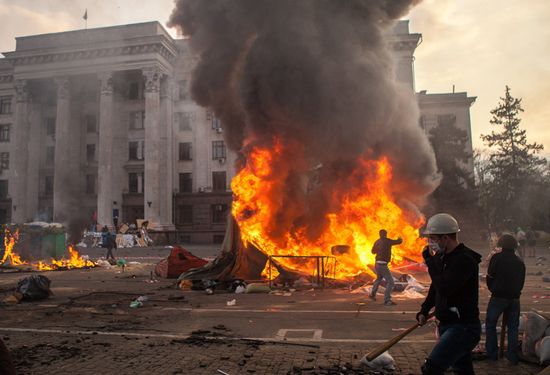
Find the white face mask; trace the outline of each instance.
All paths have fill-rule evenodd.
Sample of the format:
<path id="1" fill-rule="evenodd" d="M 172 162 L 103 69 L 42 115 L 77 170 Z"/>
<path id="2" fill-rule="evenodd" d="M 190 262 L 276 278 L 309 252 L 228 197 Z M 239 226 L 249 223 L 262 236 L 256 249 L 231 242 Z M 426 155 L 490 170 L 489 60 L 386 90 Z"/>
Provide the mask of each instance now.
<path id="1" fill-rule="evenodd" d="M 444 248 L 440 246 L 438 242 L 430 239 L 428 241 L 428 246 L 430 250 L 433 255 L 444 252 Z"/>

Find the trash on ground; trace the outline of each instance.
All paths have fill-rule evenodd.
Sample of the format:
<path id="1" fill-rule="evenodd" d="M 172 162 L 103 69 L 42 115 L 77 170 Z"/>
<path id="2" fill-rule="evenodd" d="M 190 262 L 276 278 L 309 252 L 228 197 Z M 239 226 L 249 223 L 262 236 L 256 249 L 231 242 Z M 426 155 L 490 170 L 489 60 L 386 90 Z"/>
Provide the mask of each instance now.
<path id="1" fill-rule="evenodd" d="M 237 299 L 233 299 L 229 301 L 228 300 L 226 304 L 228 305 L 226 306 L 235 306 L 237 301 L 235 300 Z"/>
<path id="2" fill-rule="evenodd" d="M 246 293 L 268 293 L 272 290 L 271 289 L 268 284 L 260 283 L 251 283 L 246 286 Z"/>
<path id="3" fill-rule="evenodd" d="M 543 338 L 546 330 L 550 324 L 550 321 L 543 316 L 533 311 L 527 313 L 525 324 L 525 330 L 523 335 L 522 346 L 522 353 L 527 356 L 535 356 L 536 354 L 535 348 L 536 342 Z"/>
<path id="4" fill-rule="evenodd" d="M 47 298 L 53 294 L 50 288 L 51 282 L 48 278 L 42 275 L 33 275 L 23 279 L 19 281 L 16 288 L 16 292 L 22 294 L 22 300 L 27 301 L 38 300 Z"/>
<path id="5" fill-rule="evenodd" d="M 241 285 L 240 285 L 238 286 L 237 286 L 235 290 L 235 294 L 240 294 L 245 293 L 246 289 L 246 287 Z"/>
<path id="6" fill-rule="evenodd" d="M 367 361 L 367 355 L 363 356 L 360 361 L 361 364 L 365 365 L 370 368 L 377 369 L 391 370 L 395 370 L 395 361 L 388 351 L 386 351 L 372 361 Z"/>

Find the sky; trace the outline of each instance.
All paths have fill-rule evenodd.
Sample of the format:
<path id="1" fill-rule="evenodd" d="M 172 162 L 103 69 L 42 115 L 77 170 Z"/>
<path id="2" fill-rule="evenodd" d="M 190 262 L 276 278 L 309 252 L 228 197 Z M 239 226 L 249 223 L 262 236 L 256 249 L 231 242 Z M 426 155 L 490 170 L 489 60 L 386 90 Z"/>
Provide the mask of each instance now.
<path id="1" fill-rule="evenodd" d="M 415 52 L 415 69 L 416 91 L 426 90 L 430 93 L 451 92 L 454 84 L 456 92 L 465 92 L 477 98 L 471 109 L 472 137 L 475 148 L 485 148 L 479 135 L 491 133 L 490 110 L 496 107 L 505 90 L 506 85 L 510 86 L 512 96 L 521 98 L 524 110 L 521 126 L 527 130 L 528 141 L 540 143 L 545 147 L 544 156 L 550 157 L 550 107 L 548 103 L 550 92 L 550 7 L 547 0 L 424 0 L 405 18 L 410 20 L 410 32 L 422 34 L 422 42 Z M 165 25 L 173 7 L 172 0 L 26 0 L 0 0 L 0 52 L 15 50 L 15 37 L 84 28 L 85 22 L 82 18 L 84 11 L 88 9 L 88 28 L 157 20 Z M 174 37 L 175 30 L 169 30 Z"/>

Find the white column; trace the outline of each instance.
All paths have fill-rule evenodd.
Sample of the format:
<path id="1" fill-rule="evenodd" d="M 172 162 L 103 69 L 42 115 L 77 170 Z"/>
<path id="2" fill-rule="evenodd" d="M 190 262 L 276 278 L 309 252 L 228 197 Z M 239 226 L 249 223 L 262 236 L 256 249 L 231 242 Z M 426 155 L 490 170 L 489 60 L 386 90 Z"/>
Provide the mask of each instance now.
<path id="1" fill-rule="evenodd" d="M 40 185 L 39 172 L 41 145 L 42 141 L 41 136 L 41 105 L 37 102 L 31 102 L 29 105 L 29 128 L 28 151 L 27 185 L 26 200 L 27 198 L 27 210 L 28 218 L 33 220 L 36 218 L 39 208 L 39 197 Z"/>
<path id="2" fill-rule="evenodd" d="M 28 161 L 29 152 L 28 143 L 30 126 L 28 109 L 29 105 L 29 100 L 28 89 L 26 80 L 16 80 L 14 86 L 16 95 L 15 96 L 16 100 L 14 122 L 14 130 L 15 146 L 10 156 L 10 164 L 9 193 L 12 198 L 12 221 L 16 223 L 21 223 L 29 220 L 27 209 L 27 198 L 26 194 Z"/>
<path id="3" fill-rule="evenodd" d="M 163 187 L 167 183 L 160 180 L 160 149 L 161 145 L 160 138 L 160 126 L 159 122 L 160 104 L 160 97 L 159 93 L 161 74 L 157 68 L 154 67 L 142 70 L 145 81 L 145 121 L 144 126 L 145 130 L 144 177 L 144 207 L 145 219 L 148 220 L 152 229 L 159 229 L 161 224 L 160 215 L 160 187 L 162 183 Z"/>
<path id="4" fill-rule="evenodd" d="M 71 153 L 70 118 L 70 81 L 68 77 L 59 77 L 54 80 L 57 86 L 57 104 L 56 117 L 55 140 L 54 190 L 53 199 L 53 218 L 55 222 L 65 223 L 69 216 L 69 211 L 78 208 L 69 206 L 70 197 L 74 195 L 74 187 L 77 183 L 79 177 L 71 173 L 74 169 L 74 164 L 78 165 L 78 160 L 74 160 Z"/>
<path id="5" fill-rule="evenodd" d="M 160 227 L 164 230 L 175 230 L 175 226 L 173 222 L 173 190 L 174 186 L 173 181 L 173 131 L 173 101 L 174 83 L 172 77 L 167 77 L 161 82 L 160 93 L 160 183 Z"/>
<path id="6" fill-rule="evenodd" d="M 100 83 L 99 118 L 99 136 L 98 159 L 98 191 L 97 198 L 98 224 L 101 226 L 107 225 L 112 227 L 113 191 L 113 165 L 112 161 L 113 155 L 113 81 L 112 72 L 99 74 L 98 76 Z"/>

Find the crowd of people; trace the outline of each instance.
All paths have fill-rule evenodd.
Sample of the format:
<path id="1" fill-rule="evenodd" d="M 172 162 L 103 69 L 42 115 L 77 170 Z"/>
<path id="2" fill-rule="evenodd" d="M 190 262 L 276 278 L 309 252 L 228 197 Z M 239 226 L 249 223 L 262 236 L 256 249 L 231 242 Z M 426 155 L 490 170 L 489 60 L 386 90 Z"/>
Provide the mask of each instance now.
<path id="1" fill-rule="evenodd" d="M 428 245 L 422 250 L 422 256 L 427 267 L 431 282 L 428 293 L 416 316 L 419 325 L 424 325 L 433 316 L 437 319 L 439 340 L 422 366 L 422 373 L 426 375 L 442 374 L 450 368 L 460 374 L 474 374 L 472 359 L 472 351 L 479 343 L 482 331 L 479 315 L 479 264 L 482 258 L 480 254 L 458 241 L 459 225 L 455 218 L 445 212 L 430 217 L 423 234 L 428 238 Z M 491 295 L 487 308 L 485 323 L 486 331 L 486 341 L 485 346 L 488 358 L 492 360 L 498 360 L 498 349 L 496 327 L 498 319 L 502 315 L 508 331 L 508 342 L 506 357 L 512 365 L 518 365 L 518 330 L 520 314 L 520 296 L 525 280 L 525 268 L 522 251 L 528 246 L 534 247 L 535 236 L 529 228 L 526 233 L 520 227 L 515 234 L 502 234 L 494 244 L 500 250 L 490 258 L 486 278 L 486 282 Z M 388 238 L 386 230 L 380 230 L 380 237 L 373 246 L 372 253 L 376 255 L 375 271 L 377 275 L 370 298 L 376 301 L 376 293 L 382 279 L 387 280 L 384 305 L 393 305 L 391 294 L 393 287 L 393 278 L 388 267 L 391 257 L 391 247 L 402 242 L 401 237 L 395 240 Z"/>

